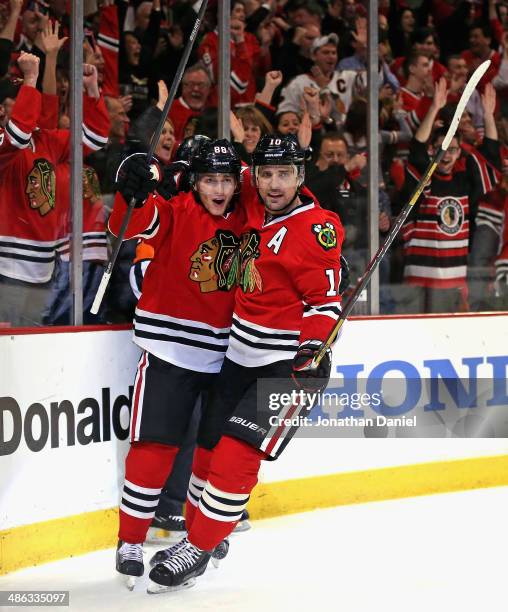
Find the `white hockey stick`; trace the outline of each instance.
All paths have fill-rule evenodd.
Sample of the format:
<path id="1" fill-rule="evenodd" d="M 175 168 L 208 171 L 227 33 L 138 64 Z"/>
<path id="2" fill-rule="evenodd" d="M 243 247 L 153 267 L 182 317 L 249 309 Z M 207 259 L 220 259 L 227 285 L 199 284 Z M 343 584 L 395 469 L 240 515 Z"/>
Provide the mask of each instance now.
<path id="1" fill-rule="evenodd" d="M 430 162 L 425 172 L 408 202 L 400 212 L 384 242 L 373 257 L 344 307 L 338 320 L 321 348 L 312 361 L 311 368 L 316 369 L 324 356 L 335 340 L 344 322 L 350 314 L 359 296 L 370 280 L 373 273 L 386 253 L 424 189 L 449 146 L 455 134 L 462 115 L 473 92 L 489 67 L 491 62 L 487 60 L 480 65 L 471 76 L 462 94 L 447 132 L 439 150 Z"/>

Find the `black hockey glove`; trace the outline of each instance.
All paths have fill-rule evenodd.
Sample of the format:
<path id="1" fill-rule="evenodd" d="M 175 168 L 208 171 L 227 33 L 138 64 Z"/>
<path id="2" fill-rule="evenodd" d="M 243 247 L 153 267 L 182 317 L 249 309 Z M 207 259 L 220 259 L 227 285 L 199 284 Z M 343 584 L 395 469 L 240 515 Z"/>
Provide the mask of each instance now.
<path id="1" fill-rule="evenodd" d="M 321 347 L 321 342 L 317 340 L 312 340 L 302 344 L 299 348 L 293 360 L 292 369 L 292 376 L 298 387 L 306 391 L 313 392 L 324 390 L 328 384 L 331 370 L 331 352 L 329 348 L 325 355 L 316 369 L 312 369 L 311 365 L 314 357 L 319 351 Z"/>
<path id="2" fill-rule="evenodd" d="M 165 199 L 168 200 L 182 190 L 182 184 L 185 183 L 184 177 L 186 177 L 189 171 L 189 164 L 184 161 L 176 161 L 164 167 L 162 179 L 157 188 L 158 193 Z"/>
<path id="3" fill-rule="evenodd" d="M 341 277 L 338 290 L 341 297 L 348 288 L 349 288 L 350 284 L 350 272 L 349 265 L 345 257 L 342 254 L 340 257 Z"/>
<path id="4" fill-rule="evenodd" d="M 117 171 L 116 180 L 116 188 L 122 195 L 128 204 L 134 196 L 136 202 L 135 207 L 137 208 L 142 206 L 150 193 L 156 189 L 157 181 L 153 176 L 149 165 L 146 160 L 146 155 L 142 153 L 136 153 L 123 160 Z"/>

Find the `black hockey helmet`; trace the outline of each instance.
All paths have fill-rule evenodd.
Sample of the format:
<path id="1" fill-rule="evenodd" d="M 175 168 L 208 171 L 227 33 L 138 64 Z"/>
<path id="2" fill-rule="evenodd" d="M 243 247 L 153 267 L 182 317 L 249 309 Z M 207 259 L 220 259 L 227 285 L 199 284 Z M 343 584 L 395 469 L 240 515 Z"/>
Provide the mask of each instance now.
<path id="1" fill-rule="evenodd" d="M 305 151 L 300 147 L 295 138 L 291 135 L 277 135 L 267 134 L 260 139 L 252 155 L 253 163 L 253 167 L 271 165 L 294 165 L 298 167 L 303 166 L 305 159 Z"/>
<path id="2" fill-rule="evenodd" d="M 299 145 L 294 135 L 289 134 L 287 135 L 269 134 L 262 137 L 259 141 L 252 155 L 252 179 L 257 183 L 258 168 L 262 166 L 277 165 L 290 165 L 295 167 L 297 179 L 297 191 L 302 186 L 304 179 L 304 166 L 306 153 Z"/>
<path id="3" fill-rule="evenodd" d="M 226 173 L 235 175 L 239 183 L 240 177 L 241 162 L 239 156 L 234 148 L 228 140 L 224 139 L 209 140 L 202 142 L 198 149 L 191 160 L 191 171 L 194 175 L 206 173 Z"/>
<path id="4" fill-rule="evenodd" d="M 211 140 L 208 136 L 198 134 L 194 136 L 188 137 L 184 139 L 178 148 L 175 155 L 174 161 L 181 161 L 186 162 L 190 164 L 193 157 L 198 151 L 202 144 Z"/>

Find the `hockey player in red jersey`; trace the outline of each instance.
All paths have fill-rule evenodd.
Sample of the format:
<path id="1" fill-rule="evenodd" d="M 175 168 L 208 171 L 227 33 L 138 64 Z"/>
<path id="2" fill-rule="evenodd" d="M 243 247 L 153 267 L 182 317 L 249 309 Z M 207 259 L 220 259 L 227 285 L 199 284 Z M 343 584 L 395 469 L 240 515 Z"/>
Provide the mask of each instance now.
<path id="1" fill-rule="evenodd" d="M 143 283 L 143 291 L 135 312 L 134 341 L 143 349 L 134 384 L 130 431 L 131 446 L 126 460 L 125 479 L 121 501 L 117 570 L 130 577 L 129 582 L 143 574 L 142 545 L 158 504 L 159 497 L 188 426 L 197 399 L 209 389 L 220 369 L 227 349 L 237 277 L 236 270 L 239 236 L 246 223 L 245 209 L 237 201 L 240 184 L 240 159 L 228 141 L 216 140 L 203 143 L 191 163 L 192 190 L 188 193 L 180 193 L 168 201 L 156 193 L 150 193 L 155 187 L 143 154 L 134 155 L 124 161 L 118 172 L 119 191 L 109 223 L 112 232 L 117 234 L 131 196 L 141 203 L 134 209 L 125 237 L 146 239 L 154 249 L 154 258 L 147 270 Z M 216 431 L 216 414 L 208 413 L 204 405 L 198 440 L 199 444 L 212 449 L 208 434 Z"/>
<path id="2" fill-rule="evenodd" d="M 249 223 L 241 241 L 241 279 L 237 292 L 229 345 L 210 408 L 229 415 L 222 427 L 222 436 L 213 451 L 198 446 L 195 454 L 186 510 L 188 537 L 155 555 L 149 592 L 158 592 L 190 586 L 194 578 L 203 573 L 215 547 L 231 533 L 242 512 L 257 481 L 261 461 L 277 459 L 295 431 L 293 426 L 272 427 L 269 410 L 260 401 L 257 384 L 259 379 L 281 379 L 279 390 L 322 388 L 328 383 L 332 358 L 327 354 L 315 371 L 309 365 L 340 313 L 340 250 L 344 233 L 339 219 L 335 214 L 321 208 L 312 197 L 301 190 L 304 177 L 304 153 L 290 136 L 276 137 L 269 135 L 260 140 L 253 155 L 253 179 L 262 205 L 249 210 Z M 271 416 L 290 418 L 299 407 L 290 403 Z"/>

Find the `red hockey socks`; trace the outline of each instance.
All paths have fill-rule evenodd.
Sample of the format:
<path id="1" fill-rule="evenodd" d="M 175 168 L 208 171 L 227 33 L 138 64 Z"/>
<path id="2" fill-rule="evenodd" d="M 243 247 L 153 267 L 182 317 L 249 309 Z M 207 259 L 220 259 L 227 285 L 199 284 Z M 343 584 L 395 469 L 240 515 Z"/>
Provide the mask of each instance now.
<path id="1" fill-rule="evenodd" d="M 179 447 L 150 442 L 133 442 L 126 459 L 125 478 L 120 509 L 120 518 L 119 539 L 129 543 L 143 543 L 157 507 L 161 491 L 172 468 Z"/>
<path id="2" fill-rule="evenodd" d="M 228 436 L 223 436 L 213 452 L 208 478 L 197 507 L 188 537 L 190 542 L 201 549 L 210 551 L 232 532 L 248 502 L 252 490 L 256 484 L 261 461 L 265 457 L 264 453 L 242 441 Z"/>
<path id="3" fill-rule="evenodd" d="M 192 472 L 189 483 L 185 511 L 185 519 L 187 531 L 190 531 L 196 510 L 208 477 L 211 459 L 213 451 L 197 446 L 194 453 Z"/>

